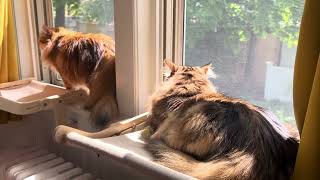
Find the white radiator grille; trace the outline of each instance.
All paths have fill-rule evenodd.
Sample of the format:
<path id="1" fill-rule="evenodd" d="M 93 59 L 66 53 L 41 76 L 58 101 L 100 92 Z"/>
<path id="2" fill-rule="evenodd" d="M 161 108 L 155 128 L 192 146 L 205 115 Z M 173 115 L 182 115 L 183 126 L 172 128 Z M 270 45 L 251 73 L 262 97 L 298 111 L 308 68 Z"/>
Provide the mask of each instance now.
<path id="1" fill-rule="evenodd" d="M 96 179 L 93 175 L 89 173 L 83 172 L 83 170 L 72 163 L 66 161 L 62 158 L 43 149 L 34 147 L 32 148 L 27 148 L 22 151 L 21 149 L 17 150 L 10 150 L 5 158 L 1 161 L 0 169 L 3 173 L 5 180 L 48 180 L 46 179 L 55 180 L 65 180 L 69 179 L 82 180 L 87 180 Z"/>

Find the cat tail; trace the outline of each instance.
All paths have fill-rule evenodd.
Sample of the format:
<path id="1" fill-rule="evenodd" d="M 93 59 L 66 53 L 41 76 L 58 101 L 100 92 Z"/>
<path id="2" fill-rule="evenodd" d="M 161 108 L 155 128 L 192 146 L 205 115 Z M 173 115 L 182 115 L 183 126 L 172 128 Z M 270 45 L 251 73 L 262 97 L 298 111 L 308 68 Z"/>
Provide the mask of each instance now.
<path id="1" fill-rule="evenodd" d="M 243 152 L 236 152 L 231 154 L 227 157 L 222 158 L 218 158 L 212 161 L 206 162 L 202 162 L 198 161 L 191 157 L 179 151 L 173 149 L 158 141 L 152 141 L 145 146 L 151 152 L 154 157 L 155 162 L 156 162 L 167 167 L 199 179 L 204 179 L 227 180 L 235 180 L 233 179 L 241 180 L 254 179 L 253 168 L 254 160 L 252 156 Z"/>
<path id="2" fill-rule="evenodd" d="M 91 108 L 91 118 L 93 122 L 94 125 L 98 128 L 103 128 L 107 125 L 111 123 L 118 117 L 118 108 L 116 100 L 113 96 L 104 96 L 99 100 L 98 100 L 96 104 Z"/>

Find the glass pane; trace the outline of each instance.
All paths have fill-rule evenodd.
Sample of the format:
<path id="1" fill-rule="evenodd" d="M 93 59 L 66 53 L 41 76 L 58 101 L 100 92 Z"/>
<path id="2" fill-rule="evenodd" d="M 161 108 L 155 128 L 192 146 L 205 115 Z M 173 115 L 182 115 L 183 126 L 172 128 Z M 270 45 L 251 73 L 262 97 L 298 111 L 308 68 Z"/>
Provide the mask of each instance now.
<path id="1" fill-rule="evenodd" d="M 54 26 L 57 27 L 61 26 L 75 31 L 95 33 L 103 33 L 108 35 L 114 38 L 114 11 L 113 0 L 53 0 L 53 10 Z"/>
<path id="2" fill-rule="evenodd" d="M 89 33 L 102 33 L 112 37 L 114 40 L 114 9 L 113 0 L 53 0 L 52 4 L 54 27 L 64 27 L 68 29 L 80 32 Z M 58 85 L 63 85 L 62 79 L 58 73 L 54 74 L 54 83 Z"/>
<path id="3" fill-rule="evenodd" d="M 295 127 L 295 122 L 292 104 L 292 91 L 293 69 L 297 45 L 298 35 L 303 8 L 304 0 L 257 0 L 253 1 L 247 0 L 186 0 L 185 28 L 185 46 L 184 63 L 187 65 L 202 65 L 212 62 L 217 78 L 212 80 L 219 91 L 224 93 L 229 96 L 242 98 L 250 101 L 256 104 L 270 109 L 278 116 L 281 121 L 285 122 L 288 126 Z"/>

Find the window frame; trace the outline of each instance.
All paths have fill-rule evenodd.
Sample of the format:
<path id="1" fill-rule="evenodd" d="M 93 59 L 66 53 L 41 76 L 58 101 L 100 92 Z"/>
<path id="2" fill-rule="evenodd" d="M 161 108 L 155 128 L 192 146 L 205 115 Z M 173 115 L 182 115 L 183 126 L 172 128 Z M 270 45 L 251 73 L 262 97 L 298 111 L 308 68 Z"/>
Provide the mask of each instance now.
<path id="1" fill-rule="evenodd" d="M 164 44 L 173 43 L 165 38 L 164 27 L 165 7 L 164 5 L 166 0 L 153 1 L 145 0 L 126 0 L 118 1 L 114 0 L 114 7 L 116 52 L 117 98 L 121 116 L 126 117 L 133 116 L 145 112 L 147 109 L 146 105 L 149 97 L 162 82 L 162 60 L 167 57 L 164 53 Z M 52 26 L 53 22 L 51 0 L 33 0 L 20 2 L 19 0 L 15 0 L 15 16 L 19 17 L 16 23 L 19 30 L 18 37 L 18 49 L 26 49 L 19 53 L 22 79 L 33 77 L 40 81 L 61 85 L 61 81 L 56 78 L 56 74 L 51 72 L 48 67 L 41 63 L 41 56 L 39 46 L 37 41 L 40 28 L 43 24 Z M 170 33 L 174 33 L 171 29 Z"/>
<path id="2" fill-rule="evenodd" d="M 185 35 L 185 18 L 184 20 L 185 12 L 185 0 L 164 0 L 165 11 L 164 16 L 165 20 L 164 24 L 165 28 L 164 33 L 165 40 L 164 57 L 172 60 L 175 64 L 179 65 L 183 65 L 184 63 Z"/>
<path id="3" fill-rule="evenodd" d="M 39 59 L 37 38 L 35 35 L 36 27 L 34 19 L 35 19 L 35 1 L 24 1 L 14 0 L 13 3 L 16 30 L 17 34 L 17 44 L 19 61 L 20 79 L 24 79 L 32 77 L 40 81 L 41 77 L 39 62 L 37 60 Z"/>
<path id="4" fill-rule="evenodd" d="M 162 83 L 162 79 L 163 39 L 163 0 L 156 1 L 142 0 L 124 0 L 120 1 L 115 1 L 115 28 L 116 52 L 116 65 L 117 87 L 117 95 L 120 112 L 123 116 L 130 116 L 139 114 L 145 112 L 149 97 L 158 86 Z M 126 31 L 121 30 L 126 29 Z"/>

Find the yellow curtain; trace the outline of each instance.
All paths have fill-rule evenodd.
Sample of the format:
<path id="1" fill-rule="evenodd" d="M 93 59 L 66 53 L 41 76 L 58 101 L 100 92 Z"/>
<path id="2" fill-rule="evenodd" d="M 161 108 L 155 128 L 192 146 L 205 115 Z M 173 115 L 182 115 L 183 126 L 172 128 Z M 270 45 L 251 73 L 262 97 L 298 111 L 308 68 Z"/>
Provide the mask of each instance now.
<path id="1" fill-rule="evenodd" d="M 320 63 L 319 59 L 320 47 L 320 0 L 305 0 L 304 13 L 302 19 L 297 53 L 294 74 L 294 87 L 293 91 L 294 97 L 294 107 L 297 124 L 301 137 L 301 141 L 296 162 L 294 177 L 295 180 L 316 180 L 320 179 L 320 99 Z"/>
<path id="2" fill-rule="evenodd" d="M 0 0 L 0 83 L 12 81 L 20 79 L 19 78 L 18 66 L 17 57 L 16 34 L 13 13 L 12 4 L 12 0 Z M 6 122 L 10 119 L 16 118 L 5 112 L 0 111 L 0 123 Z"/>

